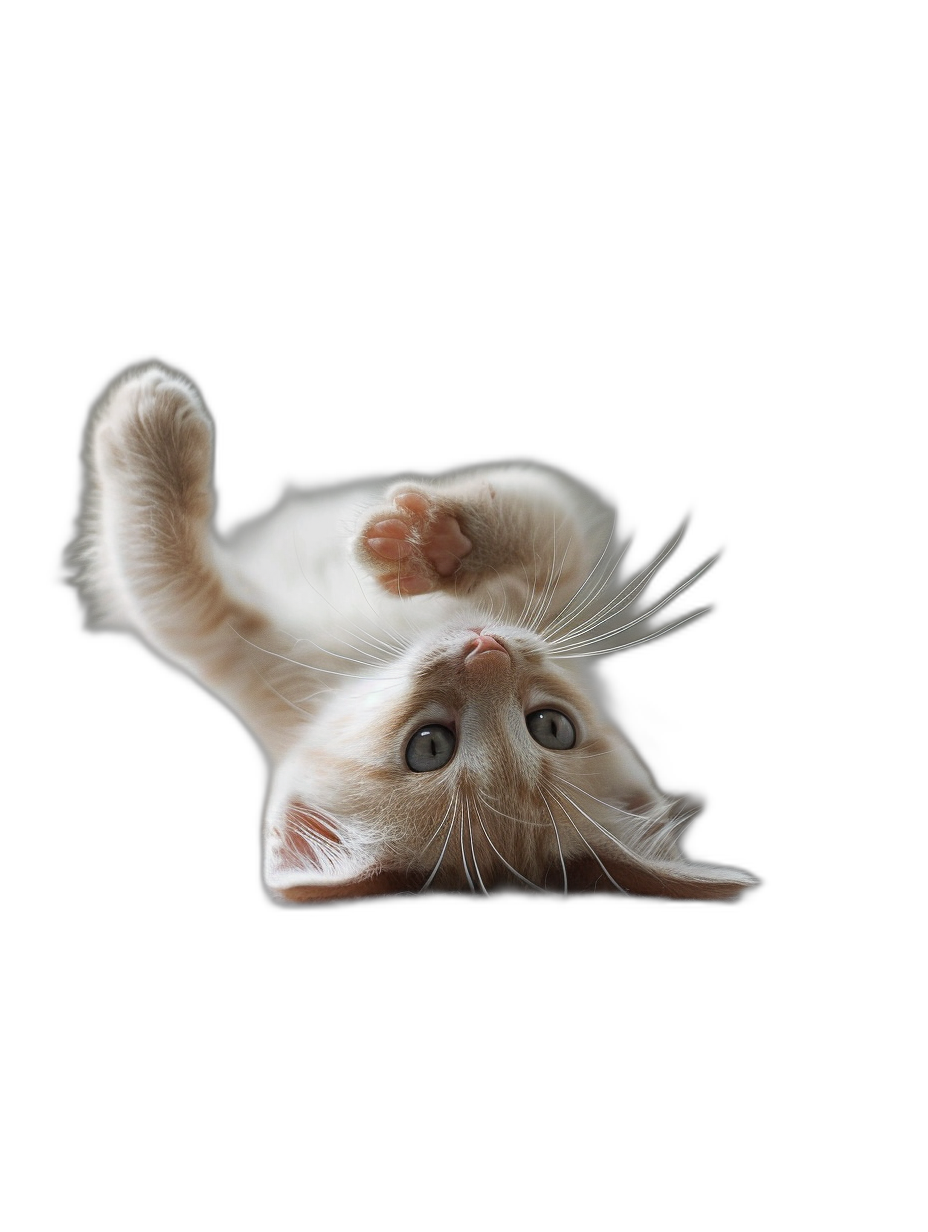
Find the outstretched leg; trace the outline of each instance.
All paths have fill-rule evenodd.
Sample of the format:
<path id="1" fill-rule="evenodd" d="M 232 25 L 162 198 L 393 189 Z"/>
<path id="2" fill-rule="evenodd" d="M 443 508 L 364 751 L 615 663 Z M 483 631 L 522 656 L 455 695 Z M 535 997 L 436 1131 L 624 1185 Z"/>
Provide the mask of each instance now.
<path id="1" fill-rule="evenodd" d="M 211 479 L 213 439 L 211 419 L 197 391 L 186 379 L 158 364 L 129 372 L 112 385 L 92 415 L 86 447 L 87 487 L 79 534 L 70 551 L 77 584 L 94 623 L 135 629 L 155 648 L 182 665 L 231 703 L 264 738 L 268 732 L 252 719 L 262 714 L 264 728 L 276 726 L 274 699 L 255 672 L 248 654 L 250 642 L 265 633 L 267 622 L 249 596 L 246 584 L 235 575 L 210 531 L 214 502 Z"/>

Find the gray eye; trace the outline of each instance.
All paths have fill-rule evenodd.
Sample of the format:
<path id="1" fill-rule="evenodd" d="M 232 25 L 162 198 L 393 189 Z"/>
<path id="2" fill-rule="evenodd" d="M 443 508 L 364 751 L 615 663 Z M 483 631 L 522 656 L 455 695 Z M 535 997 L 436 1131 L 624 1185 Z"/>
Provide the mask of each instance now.
<path id="1" fill-rule="evenodd" d="M 406 763 L 412 771 L 425 772 L 439 769 L 449 762 L 455 750 L 455 736 L 447 727 L 435 724 L 421 728 L 410 740 L 406 749 Z"/>
<path id="2" fill-rule="evenodd" d="M 561 712 L 551 709 L 534 711 L 526 716 L 526 723 L 530 734 L 536 742 L 547 748 L 561 750 L 572 748 L 577 740 L 573 723 Z"/>

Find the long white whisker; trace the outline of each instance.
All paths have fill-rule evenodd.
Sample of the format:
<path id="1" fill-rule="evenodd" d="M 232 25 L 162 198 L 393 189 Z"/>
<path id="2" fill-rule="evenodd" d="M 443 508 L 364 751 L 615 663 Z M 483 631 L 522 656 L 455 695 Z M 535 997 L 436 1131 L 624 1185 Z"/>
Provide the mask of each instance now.
<path id="1" fill-rule="evenodd" d="M 366 631 L 355 622 L 346 617 L 309 579 L 304 568 L 295 529 L 293 535 L 294 552 L 300 572 L 306 585 L 324 602 L 332 609 L 343 623 L 354 628 L 363 641 L 371 645 L 379 644 L 380 648 L 387 651 L 394 658 L 396 654 L 396 645 L 392 646 L 371 634 L 367 636 L 370 631 Z M 350 561 L 346 561 L 355 578 L 375 618 L 378 619 L 377 614 L 364 591 Z"/>
<path id="2" fill-rule="evenodd" d="M 593 568 L 558 615 L 544 628 L 539 630 L 540 634 L 546 638 L 579 617 L 582 612 L 599 594 L 614 574 L 630 544 L 628 542 L 624 546 L 606 570 L 604 575 L 595 588 L 579 608 L 571 610 L 578 601 L 598 570 L 603 564 L 612 546 L 612 539 L 617 521 L 614 516 L 611 530 L 603 550 Z"/>
<path id="3" fill-rule="evenodd" d="M 428 878 L 419 890 L 420 893 L 428 888 L 437 874 L 445 855 L 454 827 L 454 817 L 452 813 L 448 826 L 448 832 L 441 850 L 439 857 Z M 449 806 L 449 813 L 452 811 Z"/>
<path id="4" fill-rule="evenodd" d="M 628 642 L 621 643 L 617 646 L 610 646 L 579 653 L 567 653 L 555 650 L 551 652 L 553 658 L 581 658 L 624 651 L 663 636 L 704 615 L 711 611 L 711 607 L 707 606 L 689 613 L 678 620 L 662 627 L 651 634 Z"/>
<path id="5" fill-rule="evenodd" d="M 353 673 L 341 672 L 323 668 L 297 660 L 270 650 L 255 643 L 242 635 L 227 621 L 228 626 L 238 638 L 260 652 L 303 669 L 309 672 L 321 672 L 325 674 L 340 676 L 352 679 L 385 680 L 401 679 L 400 675 L 390 677 L 378 675 L 369 676 Z"/>
<path id="6" fill-rule="evenodd" d="M 490 846 L 499 859 L 503 864 L 516 878 L 532 888 L 540 892 L 545 893 L 544 888 L 530 880 L 516 870 L 502 855 L 496 847 L 492 840 L 481 819 L 479 814 L 477 814 L 477 820 Z M 489 802 L 482 800 L 485 804 Z"/>
<path id="7" fill-rule="evenodd" d="M 332 651 L 307 637 L 296 638 L 294 648 L 302 642 L 306 642 L 324 654 L 341 660 L 355 663 L 362 666 L 389 666 L 395 661 L 395 657 L 391 660 L 371 655 L 364 659 L 358 659 Z M 369 653 L 362 650 L 360 653 L 365 654 Z"/>
<path id="8" fill-rule="evenodd" d="M 594 819 L 570 796 L 560 788 L 552 785 L 551 790 L 558 796 L 565 800 L 579 813 L 583 816 L 598 830 L 607 837 L 637 865 L 641 862 L 639 857 L 619 839 Z"/>
<path id="9" fill-rule="evenodd" d="M 557 518 L 556 511 L 552 509 L 552 539 L 550 561 L 544 586 L 538 603 L 532 610 L 526 621 L 530 627 L 537 629 L 537 625 L 543 614 L 547 609 L 556 588 L 557 544 Z"/>
<path id="10" fill-rule="evenodd" d="M 650 564 L 639 571 L 605 607 L 578 626 L 572 627 L 569 632 L 562 636 L 561 641 L 580 635 L 599 624 L 608 616 L 623 610 L 639 596 L 682 539 L 686 526 L 685 521 L 676 533 L 660 550 Z"/>
<path id="11" fill-rule="evenodd" d="M 467 816 L 471 853 L 473 859 L 475 875 L 481 890 L 484 894 L 488 893 L 480 874 L 475 850 L 472 823 L 470 813 L 470 800 L 466 800 L 467 812 Z"/>
<path id="12" fill-rule="evenodd" d="M 616 628 L 612 628 L 597 636 L 586 638 L 574 644 L 569 644 L 572 638 L 576 636 L 579 629 L 551 643 L 555 647 L 561 649 L 577 649 L 613 638 L 653 616 L 689 587 L 717 561 L 719 555 L 715 555 L 685 578 L 675 587 L 647 610 L 628 622 Z"/>
<path id="13" fill-rule="evenodd" d="M 544 804 L 548 812 L 555 835 L 563 876 L 564 894 L 568 894 L 568 876 L 558 829 L 551 809 L 543 790 L 539 788 L 539 793 Z"/>
<path id="14" fill-rule="evenodd" d="M 637 820 L 642 820 L 642 814 L 629 811 L 602 799 L 586 791 L 573 781 L 562 776 L 556 775 L 554 777 L 560 782 L 564 783 L 573 789 L 580 792 L 595 802 L 601 804 L 622 815 L 623 816 Z"/>
<path id="15" fill-rule="evenodd" d="M 646 589 L 657 572 L 677 548 L 685 533 L 686 521 L 665 545 L 649 565 L 636 574 L 608 604 L 579 625 L 575 625 L 552 644 L 571 642 L 577 644 L 576 639 L 630 606 Z M 660 602 L 644 615 L 636 617 L 635 623 L 645 620 L 666 605 L 690 585 L 717 560 L 715 556 L 704 564 Z M 611 634 L 600 634 L 605 638 Z"/>
<path id="16" fill-rule="evenodd" d="M 475 893 L 476 889 L 467 864 L 464 843 L 464 803 L 462 799 L 460 814 L 460 845 L 463 867 L 468 886 L 471 892 Z"/>
<path id="17" fill-rule="evenodd" d="M 567 820 L 599 865 L 608 879 L 615 889 L 624 894 L 628 894 L 628 891 L 617 882 L 613 878 L 604 864 L 598 854 L 588 841 L 559 800 L 555 800 Z"/>
<path id="18" fill-rule="evenodd" d="M 252 661 L 248 664 L 262 681 L 264 685 L 282 701 L 302 715 L 308 718 L 312 718 L 315 716 L 310 712 L 302 709 L 298 702 L 301 701 L 307 701 L 318 694 L 312 694 L 306 697 L 300 698 L 296 702 L 288 698 L 275 687 L 260 670 L 256 663 Z"/>

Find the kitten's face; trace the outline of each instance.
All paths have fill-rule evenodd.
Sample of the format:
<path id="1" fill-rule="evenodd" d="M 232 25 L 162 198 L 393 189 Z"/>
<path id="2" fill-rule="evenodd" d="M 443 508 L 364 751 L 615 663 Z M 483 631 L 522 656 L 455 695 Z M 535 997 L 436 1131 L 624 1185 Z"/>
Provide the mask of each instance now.
<path id="1" fill-rule="evenodd" d="M 525 881 L 554 888 L 564 883 L 566 863 L 590 855 L 590 834 L 608 845 L 628 810 L 646 808 L 661 799 L 647 771 L 618 732 L 599 711 L 575 673 L 552 659 L 542 638 L 518 626 L 486 624 L 484 618 L 469 625 L 457 622 L 418 640 L 377 679 L 339 690 L 309 727 L 304 743 L 279 770 L 268 815 L 268 884 L 291 897 L 309 897 L 299 888 L 368 876 L 374 866 L 392 881 L 388 888 L 485 888 L 498 881 Z"/>

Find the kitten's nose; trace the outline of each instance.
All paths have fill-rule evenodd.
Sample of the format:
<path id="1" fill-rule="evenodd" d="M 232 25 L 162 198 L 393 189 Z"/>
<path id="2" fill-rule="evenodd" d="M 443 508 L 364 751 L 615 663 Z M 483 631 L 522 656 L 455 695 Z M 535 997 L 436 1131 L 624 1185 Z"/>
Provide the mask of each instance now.
<path id="1" fill-rule="evenodd" d="M 469 653 L 466 657 L 468 661 L 476 657 L 489 652 L 499 652 L 509 657 L 509 652 L 501 642 L 493 636 L 479 629 L 475 629 L 476 636 L 469 644 Z"/>

